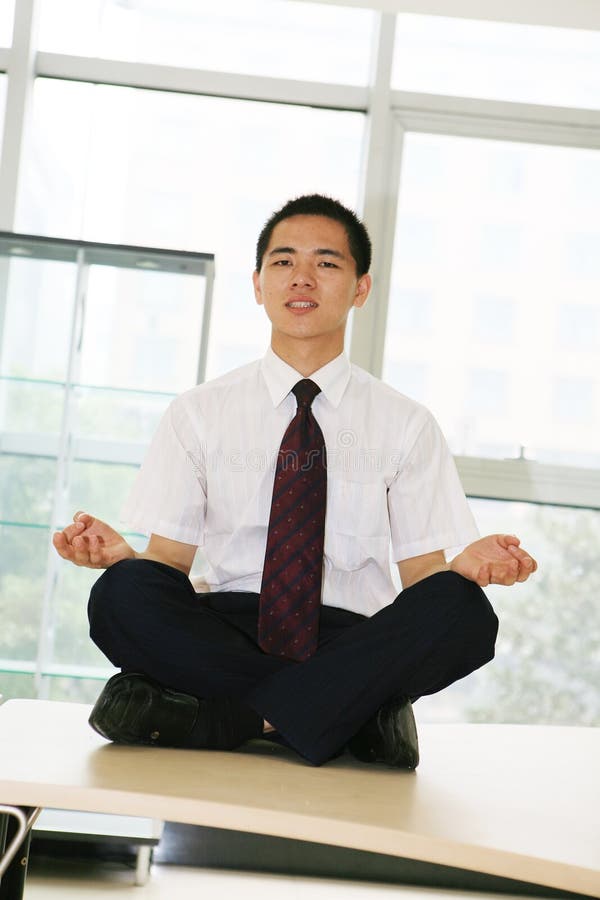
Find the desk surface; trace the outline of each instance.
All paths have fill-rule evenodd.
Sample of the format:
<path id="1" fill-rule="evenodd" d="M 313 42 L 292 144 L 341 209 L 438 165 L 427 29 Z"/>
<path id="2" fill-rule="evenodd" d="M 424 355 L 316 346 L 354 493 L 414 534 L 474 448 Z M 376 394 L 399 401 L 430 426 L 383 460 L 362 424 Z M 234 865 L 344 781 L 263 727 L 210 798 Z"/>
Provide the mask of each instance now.
<path id="1" fill-rule="evenodd" d="M 420 727 L 421 764 L 414 773 L 360 763 L 346 755 L 317 769 L 306 764 L 291 751 L 259 740 L 234 753 L 119 746 L 107 743 L 87 726 L 88 706 L 44 701 L 12 700 L 0 707 L 0 803 L 39 806 L 148 817 L 318 842 L 437 863 L 600 897 L 600 729 L 496 725 L 432 725 Z"/>

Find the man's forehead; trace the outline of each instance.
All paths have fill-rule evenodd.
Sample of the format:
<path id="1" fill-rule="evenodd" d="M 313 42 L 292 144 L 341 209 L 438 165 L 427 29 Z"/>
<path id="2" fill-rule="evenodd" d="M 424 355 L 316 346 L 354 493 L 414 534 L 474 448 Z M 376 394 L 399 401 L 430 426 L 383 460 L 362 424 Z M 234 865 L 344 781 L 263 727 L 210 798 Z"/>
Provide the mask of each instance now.
<path id="1" fill-rule="evenodd" d="M 274 227 L 267 250 L 271 251 L 273 247 L 280 245 L 300 249 L 316 249 L 329 246 L 345 253 L 349 253 L 349 244 L 346 230 L 340 222 L 324 216 L 310 215 L 296 215 L 283 220 Z"/>

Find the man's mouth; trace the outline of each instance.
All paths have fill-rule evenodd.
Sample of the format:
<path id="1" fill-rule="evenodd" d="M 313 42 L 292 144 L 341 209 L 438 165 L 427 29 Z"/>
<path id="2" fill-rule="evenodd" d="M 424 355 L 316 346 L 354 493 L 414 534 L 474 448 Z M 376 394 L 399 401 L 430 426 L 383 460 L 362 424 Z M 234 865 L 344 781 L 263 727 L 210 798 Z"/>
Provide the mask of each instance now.
<path id="1" fill-rule="evenodd" d="M 302 300 L 297 300 L 293 301 L 290 301 L 285 304 L 288 308 L 296 309 L 311 308 L 316 308 L 318 304 L 312 301 Z"/>

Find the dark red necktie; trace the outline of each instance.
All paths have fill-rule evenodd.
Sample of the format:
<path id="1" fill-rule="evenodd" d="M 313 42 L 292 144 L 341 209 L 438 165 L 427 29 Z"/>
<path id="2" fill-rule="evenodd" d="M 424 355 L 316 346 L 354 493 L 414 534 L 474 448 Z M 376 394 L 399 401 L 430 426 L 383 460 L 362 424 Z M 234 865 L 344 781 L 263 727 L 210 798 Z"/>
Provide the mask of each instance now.
<path id="1" fill-rule="evenodd" d="M 292 388 L 298 403 L 296 414 L 286 430 L 278 453 L 259 606 L 258 643 L 265 652 L 301 661 L 312 655 L 317 647 L 321 595 L 326 497 L 326 453 L 323 435 L 310 407 L 320 388 L 311 380 L 303 379 Z"/>

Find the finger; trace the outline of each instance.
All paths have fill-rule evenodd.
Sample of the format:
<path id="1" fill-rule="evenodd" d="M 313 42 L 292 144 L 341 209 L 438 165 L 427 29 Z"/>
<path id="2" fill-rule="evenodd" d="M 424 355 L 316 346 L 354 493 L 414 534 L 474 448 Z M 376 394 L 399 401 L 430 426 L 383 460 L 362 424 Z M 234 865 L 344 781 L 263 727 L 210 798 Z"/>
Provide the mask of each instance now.
<path id="1" fill-rule="evenodd" d="M 101 565 L 103 561 L 104 545 L 98 535 L 91 535 L 88 540 L 89 557 L 91 564 L 96 566 Z"/>
<path id="2" fill-rule="evenodd" d="M 74 516 L 73 519 L 76 524 L 82 523 L 85 528 L 90 528 L 93 524 L 95 522 L 95 518 L 93 516 L 82 511 L 78 511 Z"/>
<path id="3" fill-rule="evenodd" d="M 519 576 L 517 580 L 521 582 L 525 581 L 537 568 L 537 563 L 528 553 L 520 548 L 509 546 L 509 551 L 519 564 Z"/>
<path id="4" fill-rule="evenodd" d="M 90 564 L 89 547 L 88 540 L 80 535 L 74 538 L 71 545 L 73 554 L 72 561 L 81 566 L 87 566 Z"/>
<path id="5" fill-rule="evenodd" d="M 72 550 L 70 545 L 65 538 L 64 534 L 61 532 L 55 532 L 52 538 L 53 545 L 60 556 L 65 559 L 70 560 L 72 559 Z"/>
<path id="6" fill-rule="evenodd" d="M 519 564 L 517 560 L 512 559 L 505 563 L 500 563 L 493 565 L 491 573 L 491 582 L 502 585 L 507 586 L 513 585 L 517 579 L 519 572 Z"/>
<path id="7" fill-rule="evenodd" d="M 518 547 L 520 543 L 520 539 L 516 535 L 510 534 L 498 535 L 499 542 L 505 549 L 509 549 L 512 547 Z"/>
<path id="8" fill-rule="evenodd" d="M 81 535 L 85 529 L 85 522 L 79 521 L 71 525 L 67 526 L 62 533 L 69 544 L 71 544 L 74 537 Z"/>

